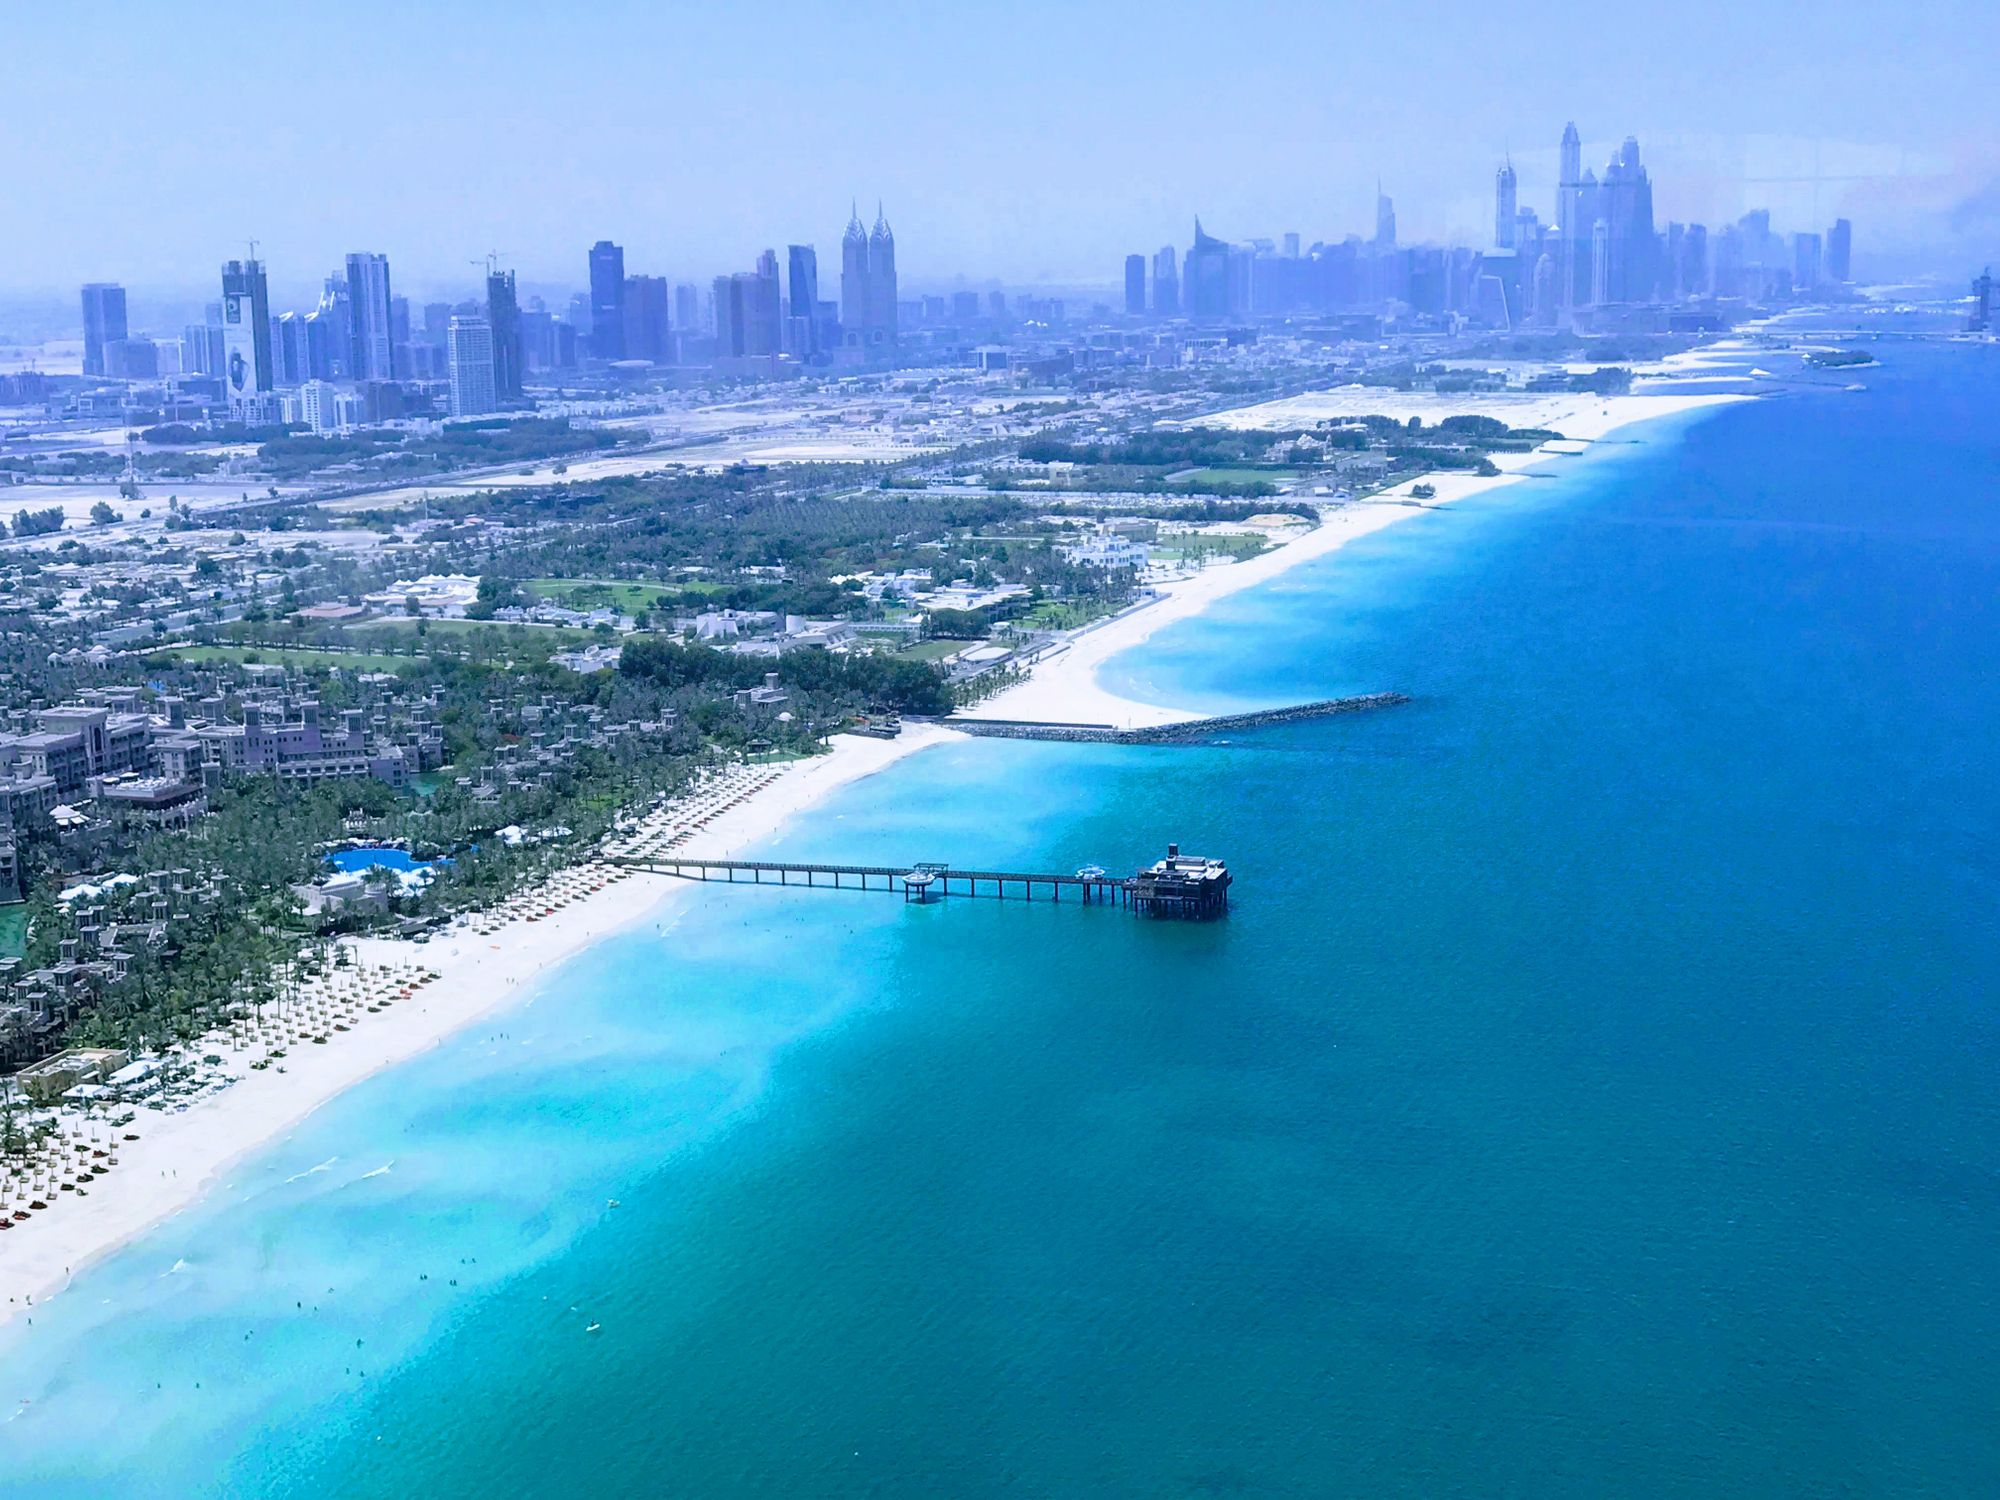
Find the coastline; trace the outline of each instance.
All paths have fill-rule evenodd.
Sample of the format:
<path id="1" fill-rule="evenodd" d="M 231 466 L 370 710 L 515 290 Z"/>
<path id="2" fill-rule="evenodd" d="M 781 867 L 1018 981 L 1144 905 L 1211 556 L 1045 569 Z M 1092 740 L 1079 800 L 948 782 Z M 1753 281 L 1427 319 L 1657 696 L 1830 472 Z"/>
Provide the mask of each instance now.
<path id="1" fill-rule="evenodd" d="M 482 933 L 478 919 L 462 918 L 421 946 L 389 938 L 356 938 L 346 943 L 364 965 L 418 965 L 438 975 L 411 998 L 355 1027 L 334 1046 L 291 1049 L 283 1071 L 232 1067 L 232 1086 L 170 1115 L 140 1110 L 141 1140 L 120 1146 L 117 1173 L 87 1198 L 17 1224 L 0 1242 L 0 1327 L 60 1294 L 77 1273 L 202 1199 L 247 1157 L 290 1133 L 319 1108 L 366 1079 L 438 1046 L 469 1025 L 518 1002 L 561 964 L 599 941 L 656 916 L 693 890 L 686 882 L 634 872 L 570 901 L 558 920 L 509 919 L 497 932 Z M 941 726 L 910 727 L 894 742 L 842 735 L 828 755 L 786 766 L 766 785 L 703 826 L 686 844 L 688 853 L 724 858 L 772 836 L 835 791 L 956 734 Z M 522 911 L 540 904 L 540 896 L 516 903 Z"/>
<path id="2" fill-rule="evenodd" d="M 481 931 L 481 918 L 461 919 L 422 946 L 387 938 L 357 938 L 349 944 L 363 964 L 428 967 L 438 977 L 391 1012 L 374 1017 L 332 1046 L 289 1053 L 285 1072 L 232 1067 L 233 1085 L 172 1115 L 142 1113 L 143 1139 L 123 1146 L 114 1185 L 15 1226 L 0 1243 L 0 1325 L 61 1293 L 75 1274 L 207 1196 L 244 1159 L 285 1136 L 321 1106 L 371 1076 L 433 1048 L 472 1023 L 516 1003 L 541 979 L 582 950 L 663 910 L 687 894 L 683 883 L 633 873 L 571 898 L 557 921 L 522 915 L 545 899 L 541 893 L 514 899 L 515 914 L 494 931 Z M 1497 475 L 1430 474 L 1436 495 L 1421 504 L 1407 498 L 1407 487 L 1325 511 L 1317 528 L 1245 562 L 1215 567 L 1163 586 L 1157 598 L 1085 630 L 1034 665 L 1031 678 L 964 712 L 966 717 L 1043 719 L 1137 727 L 1196 718 L 1194 711 L 1124 698 L 1097 684 L 1099 667 L 1167 625 L 1201 614 L 1215 601 L 1259 584 L 1410 516 L 1518 482 L 1528 469 L 1577 448 L 1496 456 Z M 842 736 L 827 756 L 791 765 L 691 835 L 686 852 L 723 858 L 768 838 L 837 789 L 956 735 L 947 725 L 910 727 L 893 742 Z M 1741 393 L 1573 397 L 1536 413 L 1574 444 L 1586 445 L 1630 424 L 1751 398 Z M 1225 415 L 1240 425 L 1256 425 L 1262 408 Z M 671 812 L 650 815 L 655 826 L 673 822 Z"/>
<path id="3" fill-rule="evenodd" d="M 1358 499 L 1324 513 L 1318 526 L 1296 539 L 1239 563 L 1211 567 L 1186 579 L 1163 584 L 1155 602 L 1116 615 L 1074 636 L 1066 647 L 1038 661 L 1030 678 L 963 712 L 962 717 L 1105 724 L 1127 729 L 1179 722 L 1199 717 L 1194 710 L 1145 702 L 1115 694 L 1097 682 L 1098 670 L 1113 656 L 1139 645 L 1166 626 L 1204 613 L 1215 601 L 1254 586 L 1417 514 L 1522 482 L 1529 468 L 1582 451 L 1566 445 L 1595 443 L 1625 426 L 1753 398 L 1743 393 L 1708 393 L 1583 396 L 1537 405 L 1532 418 L 1560 429 L 1566 446 L 1495 456 L 1496 476 L 1451 472 L 1421 476 L 1437 493 L 1422 504 L 1407 498 L 1409 485 L 1398 485 L 1396 493 Z M 1232 414 L 1239 426 L 1266 425 L 1249 419 L 1261 415 L 1282 426 L 1294 403 L 1285 402 Z"/>

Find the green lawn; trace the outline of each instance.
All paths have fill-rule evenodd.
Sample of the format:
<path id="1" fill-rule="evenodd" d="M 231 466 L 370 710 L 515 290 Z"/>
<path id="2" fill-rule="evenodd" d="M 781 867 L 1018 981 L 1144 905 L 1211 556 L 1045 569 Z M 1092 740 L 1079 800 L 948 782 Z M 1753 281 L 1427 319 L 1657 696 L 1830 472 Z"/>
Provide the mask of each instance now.
<path id="1" fill-rule="evenodd" d="M 902 659 L 930 662 L 937 662 L 970 648 L 977 643 L 968 640 L 950 639 L 917 640 L 894 655 Z"/>
<path id="2" fill-rule="evenodd" d="M 1301 471 L 1293 468 L 1216 467 L 1198 469 L 1187 473 L 1170 476 L 1173 480 L 1182 480 L 1195 484 L 1244 484 L 1262 481 L 1274 484 L 1298 478 Z"/>
<path id="3" fill-rule="evenodd" d="M 1116 607 L 1108 602 L 1081 605 L 1045 600 L 1035 605 L 1015 622 L 1023 628 L 1050 630 L 1071 630 L 1079 628 L 1093 620 L 1113 613 Z"/>
<path id="4" fill-rule="evenodd" d="M 666 584 L 622 580 L 541 578 L 524 581 L 522 587 L 535 597 L 578 609 L 613 607 L 629 614 L 657 608 L 664 602 L 715 594 L 723 591 L 723 585 L 710 582 Z"/>

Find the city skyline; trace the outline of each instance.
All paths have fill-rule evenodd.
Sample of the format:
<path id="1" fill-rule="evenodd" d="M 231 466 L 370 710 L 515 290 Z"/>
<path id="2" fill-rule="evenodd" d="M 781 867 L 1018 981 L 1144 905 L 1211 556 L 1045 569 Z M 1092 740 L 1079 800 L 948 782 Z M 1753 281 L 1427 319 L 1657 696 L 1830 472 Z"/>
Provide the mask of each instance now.
<path id="1" fill-rule="evenodd" d="M 146 291 L 191 286 L 253 235 L 272 268 L 316 263 L 356 242 L 382 248 L 413 292 L 456 286 L 467 261 L 497 246 L 527 283 L 570 278 L 573 234 L 614 239 L 638 261 L 698 283 L 770 246 L 812 242 L 830 209 L 863 188 L 890 198 L 921 257 L 901 267 L 912 285 L 992 278 L 1026 284 L 1107 283 L 1130 244 L 1160 244 L 1195 212 L 1230 240 L 1297 231 L 1308 241 L 1366 231 L 1377 174 L 1400 207 L 1404 239 L 1481 242 L 1494 161 L 1512 157 L 1523 201 L 1546 201 L 1559 168 L 1541 123 L 1550 113 L 1625 127 L 1584 140 L 1586 158 L 1601 161 L 1627 132 L 1640 136 L 1670 196 L 1659 217 L 1715 223 L 1765 203 L 1785 221 L 1870 220 L 1884 269 L 1948 269 L 2000 217 L 2000 156 L 1964 107 L 1992 21 L 1975 8 L 1946 4 L 1899 20 L 1897 54 L 1804 74 L 1783 16 L 1730 14 L 1727 58 L 1668 92 L 1644 62 L 1686 50 L 1696 15 L 1669 37 L 1612 14 L 1532 25 L 1473 15 L 1457 24 L 1493 38 L 1422 62 L 1423 127 L 1404 126 L 1414 38 L 1348 7 L 1261 6 L 1244 32 L 1212 39 L 1232 63 L 1230 91 L 1202 100 L 1203 131 L 1181 130 L 1173 80 L 1192 67 L 1183 50 L 1120 22 L 1120 6 L 1065 19 L 1051 55 L 1027 71 L 1010 67 L 1033 11 L 1014 23 L 901 16 L 881 32 L 921 66 L 902 111 L 884 113 L 842 101 L 841 60 L 859 44 L 810 12 L 793 18 L 817 69 L 777 56 L 754 72 L 734 62 L 743 24 L 716 17 L 659 18 L 614 5 L 603 19 L 631 43 L 585 59 L 567 29 L 521 17 L 502 48 L 457 4 L 413 16 L 361 7 L 390 45 L 388 62 L 331 98 L 321 70 L 267 70 L 243 82 L 258 129 L 178 117 L 173 132 L 139 127 L 160 102 L 141 83 L 187 51 L 203 30 L 113 5 L 92 45 L 97 105 L 127 124 L 128 160 L 84 166 L 84 141 L 64 137 L 60 70 L 30 70 L 15 112 L 24 121 L 18 171 L 0 189 L 0 214 L 41 228 L 0 251 L 0 288 L 15 293 L 107 279 Z M 1524 47 L 1520 37 L 1587 25 L 1638 59 L 1631 69 L 1575 68 L 1563 48 Z M 30 16 L 13 22 L 25 55 L 74 43 L 63 22 Z M 262 19 L 261 43 L 276 56 L 317 44 L 302 20 Z M 676 82 L 636 120 L 622 106 L 642 65 Z M 1852 30 L 1862 18 L 1815 6 L 1814 27 Z M 452 173 L 452 214 L 438 213 L 439 169 Z M 983 82 L 1009 101 L 1005 111 L 975 106 Z M 303 130 L 318 110 L 340 130 Z"/>

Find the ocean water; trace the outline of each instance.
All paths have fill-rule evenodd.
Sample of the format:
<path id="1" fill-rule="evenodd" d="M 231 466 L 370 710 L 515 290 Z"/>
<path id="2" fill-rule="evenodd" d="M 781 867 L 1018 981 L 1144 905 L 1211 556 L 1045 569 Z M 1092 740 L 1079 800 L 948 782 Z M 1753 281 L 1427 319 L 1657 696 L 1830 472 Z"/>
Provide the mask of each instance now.
<path id="1" fill-rule="evenodd" d="M 1502 495 L 1413 519 L 1174 628 L 1110 670 L 1131 690 L 1219 708 L 1396 687 L 1411 706 L 1177 749 L 968 742 L 931 751 L 847 792 L 774 847 L 789 856 L 1054 868 L 1137 865 L 1170 840 L 1230 859 L 1239 898 L 1226 922 L 1182 926 L 1064 905 L 953 901 L 918 909 L 877 894 L 714 889 L 568 966 L 524 1005 L 357 1089 L 0 1338 L 0 1493 L 45 1496 L 1268 1496 L 1943 1495 L 2000 1490 L 2000 1131 L 1994 977 L 2000 970 L 2000 701 L 2000 354 L 1885 342 L 1876 370 L 1776 384 L 1774 399 L 1637 429 Z"/>

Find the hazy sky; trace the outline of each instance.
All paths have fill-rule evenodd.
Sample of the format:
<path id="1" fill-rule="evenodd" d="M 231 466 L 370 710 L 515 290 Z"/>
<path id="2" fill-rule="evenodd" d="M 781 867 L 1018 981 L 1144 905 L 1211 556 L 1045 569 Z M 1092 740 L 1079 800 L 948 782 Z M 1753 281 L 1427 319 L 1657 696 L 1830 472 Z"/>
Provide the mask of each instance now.
<path id="1" fill-rule="evenodd" d="M 351 249 L 387 251 L 401 290 L 470 285 L 473 260 L 495 249 L 529 281 L 582 282 L 586 246 L 601 235 L 626 245 L 628 269 L 691 279 L 750 264 L 759 248 L 805 239 L 833 257 L 851 196 L 887 202 L 906 283 L 1113 281 L 1125 251 L 1187 242 L 1193 214 L 1224 238 L 1366 234 L 1379 172 L 1407 238 L 1489 235 L 1492 172 L 1511 149 L 1526 201 L 1549 213 L 1555 143 L 1566 118 L 1578 121 L 1593 166 L 1628 132 L 1638 134 L 1654 174 L 1660 218 L 1719 219 L 1768 201 L 1785 229 L 1854 217 L 1857 268 L 1903 269 L 1911 244 L 1950 235 L 1938 262 L 2000 255 L 2000 131 L 1994 110 L 2000 3 L 1698 0 L 1555 3 L 1008 3 L 683 5 L 610 0 L 563 6 L 507 0 L 350 0 L 314 5 L 101 0 L 77 7 L 13 3 L 0 25 L 0 289 L 22 292 L 111 278 L 139 288 L 203 287 L 255 235 L 282 303 L 301 296 Z"/>

